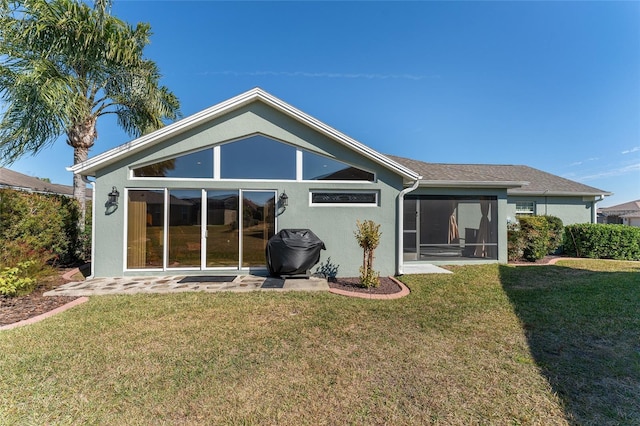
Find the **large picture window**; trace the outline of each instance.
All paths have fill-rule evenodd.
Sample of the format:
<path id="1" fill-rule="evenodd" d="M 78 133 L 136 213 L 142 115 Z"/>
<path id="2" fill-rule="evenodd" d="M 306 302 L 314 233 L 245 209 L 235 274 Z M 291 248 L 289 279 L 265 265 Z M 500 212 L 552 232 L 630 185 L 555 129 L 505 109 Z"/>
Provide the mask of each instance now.
<path id="1" fill-rule="evenodd" d="M 407 196 L 404 201 L 403 234 L 404 240 L 403 247 L 405 260 L 428 260 L 497 259 L 497 197 L 433 196 Z"/>
<path id="2" fill-rule="evenodd" d="M 374 174 L 342 162 L 326 157 L 309 152 L 303 151 L 303 180 L 325 180 L 374 181 Z"/>
<path id="3" fill-rule="evenodd" d="M 181 178 L 213 178 L 213 149 L 206 149 L 170 159 L 165 160 L 141 167 L 133 169 L 133 176 L 138 177 L 158 177 Z"/>
<path id="4" fill-rule="evenodd" d="M 263 179 L 296 180 L 296 148 L 263 136 L 257 135 L 238 141 L 224 144 L 220 147 L 221 179 Z"/>
<path id="5" fill-rule="evenodd" d="M 376 179 L 373 173 L 329 157 L 306 151 L 262 135 L 254 135 L 245 138 L 221 144 L 217 146 L 141 166 L 132 166 L 131 173 L 132 178 L 160 179 L 260 180 L 293 180 L 350 181 L 372 182 Z"/>

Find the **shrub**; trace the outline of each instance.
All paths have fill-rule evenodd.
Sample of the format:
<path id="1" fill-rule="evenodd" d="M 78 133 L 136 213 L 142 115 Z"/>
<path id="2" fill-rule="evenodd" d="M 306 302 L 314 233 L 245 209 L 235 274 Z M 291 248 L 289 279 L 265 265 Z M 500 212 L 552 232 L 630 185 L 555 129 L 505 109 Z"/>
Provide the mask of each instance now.
<path id="1" fill-rule="evenodd" d="M 79 216 L 78 204 L 74 199 L 62 196 L 27 193 L 18 191 L 3 189 L 0 193 L 0 265 L 9 266 L 15 265 L 19 262 L 31 259 L 46 262 L 57 262 L 66 264 L 74 262 L 87 251 L 86 246 L 86 238 L 82 239 L 78 232 L 77 223 Z M 91 215 L 87 214 L 90 224 Z"/>
<path id="2" fill-rule="evenodd" d="M 326 262 L 320 264 L 316 270 L 316 274 L 317 274 L 331 281 L 335 281 L 338 273 L 339 265 L 333 264 L 331 261 L 331 257 L 328 257 Z"/>
<path id="3" fill-rule="evenodd" d="M 366 220 L 362 222 L 357 221 L 357 230 L 355 234 L 359 246 L 363 248 L 363 264 L 360 268 L 360 282 L 362 286 L 367 288 L 376 287 L 379 285 L 379 273 L 373 271 L 373 267 L 374 251 L 379 245 L 381 234 L 380 230 L 380 225 L 370 220 Z"/>
<path id="4" fill-rule="evenodd" d="M 563 251 L 561 248 L 563 242 L 564 228 L 562 220 L 558 217 L 546 215 L 547 216 L 542 216 L 547 219 L 548 225 L 549 239 L 548 254 L 555 254 Z"/>
<path id="5" fill-rule="evenodd" d="M 564 252 L 572 256 L 591 258 L 625 260 L 640 260 L 640 228 L 632 227 L 624 225 L 604 224 L 574 224 L 565 227 L 564 238 Z"/>
<path id="6" fill-rule="evenodd" d="M 534 261 L 542 258 L 548 253 L 548 249 L 550 245 L 549 226 L 547 219 L 542 216 L 524 216 L 519 218 L 520 224 L 520 228 L 523 234 L 524 243 L 523 248 L 523 259 L 530 261 Z"/>
<path id="7" fill-rule="evenodd" d="M 35 286 L 36 280 L 29 277 L 29 270 L 37 263 L 31 259 L 30 261 L 22 262 L 13 267 L 5 267 L 0 273 L 0 295 L 10 296 L 14 296 L 31 292 Z"/>
<path id="8" fill-rule="evenodd" d="M 510 222 L 507 226 L 507 234 L 508 244 L 507 248 L 508 254 L 508 260 L 513 261 L 523 259 L 524 242 L 524 238 L 523 233 L 520 228 L 518 222 Z"/>
<path id="9" fill-rule="evenodd" d="M 512 223 L 508 224 L 508 259 L 512 261 L 522 259 L 530 261 L 535 261 L 542 258 L 546 255 L 556 253 L 562 242 L 563 228 L 561 219 L 553 216 L 518 216 L 519 223 Z"/>

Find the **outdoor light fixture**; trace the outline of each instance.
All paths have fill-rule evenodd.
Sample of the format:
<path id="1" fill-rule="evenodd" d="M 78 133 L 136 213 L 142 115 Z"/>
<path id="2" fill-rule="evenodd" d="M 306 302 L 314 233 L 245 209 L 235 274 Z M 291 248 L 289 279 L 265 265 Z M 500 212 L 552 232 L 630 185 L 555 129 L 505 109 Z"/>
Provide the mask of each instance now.
<path id="1" fill-rule="evenodd" d="M 115 186 L 113 186 L 111 191 L 108 195 L 108 205 L 113 206 L 117 206 L 118 204 L 118 199 L 120 194 Z"/>
<path id="2" fill-rule="evenodd" d="M 288 205 L 288 198 L 289 198 L 286 193 L 286 192 L 283 191 L 279 198 L 280 204 L 282 207 L 286 208 Z"/>

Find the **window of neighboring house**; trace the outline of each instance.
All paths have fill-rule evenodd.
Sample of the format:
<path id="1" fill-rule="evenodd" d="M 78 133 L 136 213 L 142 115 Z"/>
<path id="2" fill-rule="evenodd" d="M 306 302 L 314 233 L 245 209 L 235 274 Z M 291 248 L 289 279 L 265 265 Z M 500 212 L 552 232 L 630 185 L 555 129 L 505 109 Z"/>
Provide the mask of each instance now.
<path id="1" fill-rule="evenodd" d="M 133 169 L 133 177 L 157 177 L 184 178 L 213 178 L 213 149 L 209 148 L 170 159 L 165 160 L 141 167 Z"/>
<path id="2" fill-rule="evenodd" d="M 535 203 L 532 201 L 517 201 L 516 204 L 516 214 L 519 215 L 534 215 L 535 213 Z"/>

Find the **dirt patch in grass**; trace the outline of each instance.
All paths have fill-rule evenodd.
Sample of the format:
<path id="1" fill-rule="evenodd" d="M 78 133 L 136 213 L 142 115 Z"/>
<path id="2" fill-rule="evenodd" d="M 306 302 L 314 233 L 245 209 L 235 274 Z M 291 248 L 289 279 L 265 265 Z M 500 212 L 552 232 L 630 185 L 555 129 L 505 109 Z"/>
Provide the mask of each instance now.
<path id="1" fill-rule="evenodd" d="M 384 295 L 397 293 L 401 291 L 401 288 L 393 280 L 388 277 L 380 277 L 380 286 L 371 288 L 365 288 L 360 285 L 360 279 L 356 277 L 351 277 L 347 278 L 337 278 L 328 282 L 330 288 L 346 291 L 369 294 L 377 294 Z"/>
<path id="2" fill-rule="evenodd" d="M 0 296 L 0 326 L 11 324 L 48 312 L 76 299 L 78 297 L 68 297 L 64 296 L 46 297 L 42 294 L 57 287 L 65 282 L 62 278 L 63 270 L 59 274 L 43 279 L 35 290 L 31 294 L 23 296 L 11 297 Z"/>

